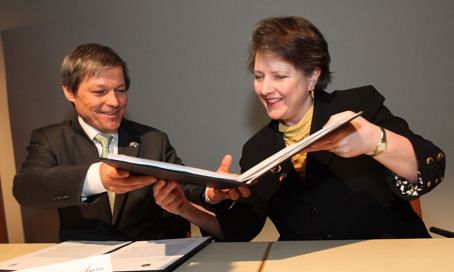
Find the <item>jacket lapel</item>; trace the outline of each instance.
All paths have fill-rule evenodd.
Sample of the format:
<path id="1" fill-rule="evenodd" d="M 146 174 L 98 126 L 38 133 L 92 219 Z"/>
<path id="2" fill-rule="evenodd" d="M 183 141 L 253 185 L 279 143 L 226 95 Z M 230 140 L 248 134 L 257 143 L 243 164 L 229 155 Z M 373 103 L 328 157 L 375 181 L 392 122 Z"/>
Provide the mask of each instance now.
<path id="1" fill-rule="evenodd" d="M 333 95 L 319 89 L 316 93 L 314 104 L 314 109 L 313 118 L 311 126 L 311 134 L 321 129 L 326 123 L 329 119 L 331 115 L 337 113 L 339 108 L 337 104 L 335 104 L 333 99 Z M 318 152 L 315 152 L 308 155 L 307 166 L 307 173 L 309 176 L 310 167 L 310 163 L 311 159 L 315 159 L 327 165 L 330 163 L 334 156 L 334 154 L 330 152 L 326 151 L 322 151 Z"/>
<path id="2" fill-rule="evenodd" d="M 82 138 L 78 137 L 81 136 L 86 139 L 89 144 L 90 148 L 87 149 L 87 154 L 93 161 L 93 159 L 97 159 L 99 158 L 98 151 L 96 147 L 93 143 L 92 141 L 83 129 L 80 124 L 78 118 L 78 116 L 79 115 L 75 114 L 73 119 L 72 119 L 70 124 L 75 133 L 73 136 L 73 143 L 77 143 L 80 144 L 80 141 L 77 140 Z M 82 149 L 85 150 L 85 149 L 86 148 Z"/>
<path id="3" fill-rule="evenodd" d="M 118 132 L 118 154 L 123 154 L 136 157 L 138 156 L 141 144 L 141 139 L 128 125 L 127 120 L 123 120 Z M 123 194 L 116 194 L 115 199 L 114 211 L 112 218 L 112 224 L 114 224 L 118 219 L 125 202 L 127 198 L 129 193 L 125 193 Z"/>
<path id="4" fill-rule="evenodd" d="M 99 156 L 97 148 L 93 142 L 81 126 L 78 119 L 77 112 L 70 121 L 70 125 L 74 132 L 72 136 L 72 141 L 77 148 L 83 151 L 83 158 L 79 158 L 80 161 L 92 163 L 99 162 Z M 112 217 L 110 209 L 109 204 L 107 193 L 104 193 L 97 196 L 95 201 L 100 203 L 101 208 L 105 211 L 104 214 L 100 215 L 104 220 L 109 221 Z"/>
<path id="5" fill-rule="evenodd" d="M 283 161 L 282 163 L 271 170 L 271 173 L 280 175 L 278 176 L 279 184 L 278 182 L 279 188 L 281 183 L 285 180 L 291 171 L 294 170 L 293 165 L 290 159 Z M 274 133 L 273 138 L 273 144 L 271 145 L 274 149 L 271 154 L 273 154 L 285 148 L 285 144 L 284 140 L 283 135 L 279 130 L 278 126 L 279 122 L 277 121 L 273 121 L 273 129 Z"/>
<path id="6" fill-rule="evenodd" d="M 314 103 L 314 108 L 313 119 L 311 123 L 311 127 L 310 132 L 311 134 L 317 131 L 323 127 L 329 119 L 332 114 L 336 113 L 338 106 L 333 102 L 332 95 L 324 91 L 318 91 L 315 98 Z M 272 154 L 280 150 L 285 147 L 282 133 L 279 132 L 278 125 L 278 121 L 272 121 L 273 142 L 270 146 L 274 148 L 271 153 Z M 325 164 L 329 164 L 335 154 L 325 151 L 317 152 L 308 154 L 307 167 L 307 171 L 309 171 L 310 165 L 310 160 L 315 159 Z M 278 167 L 279 171 L 284 178 L 294 170 L 293 166 L 290 159 L 281 163 Z M 271 170 L 275 172 L 275 169 Z"/>

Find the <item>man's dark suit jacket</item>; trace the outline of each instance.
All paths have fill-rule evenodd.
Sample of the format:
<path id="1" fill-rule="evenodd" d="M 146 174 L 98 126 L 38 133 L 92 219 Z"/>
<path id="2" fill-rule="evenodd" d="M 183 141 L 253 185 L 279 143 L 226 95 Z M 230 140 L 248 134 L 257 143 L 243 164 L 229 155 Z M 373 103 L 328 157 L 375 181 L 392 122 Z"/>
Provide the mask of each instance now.
<path id="1" fill-rule="evenodd" d="M 85 201 L 81 201 L 81 194 L 85 176 L 90 165 L 95 162 L 99 161 L 97 148 L 84 132 L 76 118 L 59 124 L 52 125 L 33 131 L 28 149 L 28 155 L 20 170 L 15 177 L 13 191 L 16 198 L 21 205 L 33 208 L 57 208 L 60 221 L 60 240 L 145 240 L 186 237 L 190 230 L 189 223 L 180 217 L 169 213 L 163 210 L 156 204 L 152 195 L 152 187 L 148 186 L 128 193 L 116 195 L 114 214 L 111 215 L 107 193 L 91 196 Z M 166 134 L 156 129 L 123 119 L 118 132 L 119 138 L 118 153 L 174 163 L 181 163 Z M 186 190 L 196 191 L 200 189 L 193 186 Z"/>
<path id="2" fill-rule="evenodd" d="M 429 141 L 411 132 L 404 120 L 391 114 L 383 104 L 384 98 L 371 86 L 330 93 L 322 91 L 316 93 L 311 132 L 319 130 L 333 114 L 349 110 L 356 112 L 364 111 L 363 117 L 374 123 L 408 138 L 413 146 L 418 160 L 421 185 L 415 194 L 407 194 L 409 187 L 403 184 L 398 185 L 394 175 L 371 157 L 364 155 L 348 159 L 340 157 L 326 151 L 310 153 L 307 158 L 306 177 L 301 177 L 295 170 L 289 159 L 277 168 L 261 177 L 251 188 L 251 197 L 237 202 L 230 210 L 218 205 L 216 212 L 226 239 L 236 241 L 246 241 L 255 237 L 262 228 L 267 216 L 273 221 L 280 235 L 280 240 L 364 239 L 377 238 L 430 237 L 423 222 L 413 211 L 408 201 L 430 191 L 435 186 L 442 181 L 445 167 L 444 153 Z M 278 121 L 271 121 L 244 145 L 240 163 L 242 171 L 245 171 L 285 146 L 282 133 L 278 132 Z"/>

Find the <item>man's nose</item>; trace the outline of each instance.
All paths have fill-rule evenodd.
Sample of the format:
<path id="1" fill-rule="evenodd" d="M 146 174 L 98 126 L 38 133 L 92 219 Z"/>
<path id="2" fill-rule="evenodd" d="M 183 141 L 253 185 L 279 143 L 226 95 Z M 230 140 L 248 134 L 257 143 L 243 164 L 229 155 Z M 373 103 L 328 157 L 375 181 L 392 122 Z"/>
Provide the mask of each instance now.
<path id="1" fill-rule="evenodd" d="M 106 103 L 110 106 L 117 107 L 119 104 L 119 99 L 117 95 L 117 91 L 116 93 L 115 90 L 110 90 L 106 96 Z"/>

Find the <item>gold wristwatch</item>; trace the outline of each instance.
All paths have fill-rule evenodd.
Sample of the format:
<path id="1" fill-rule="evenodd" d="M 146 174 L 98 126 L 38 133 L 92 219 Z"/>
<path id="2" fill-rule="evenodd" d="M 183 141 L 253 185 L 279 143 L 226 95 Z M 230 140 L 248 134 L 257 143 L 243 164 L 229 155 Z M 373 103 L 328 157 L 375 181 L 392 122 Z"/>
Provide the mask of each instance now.
<path id="1" fill-rule="evenodd" d="M 387 142 L 386 133 L 385 129 L 382 127 L 380 127 L 381 133 L 380 139 L 376 146 L 374 151 L 370 156 L 374 157 L 379 155 L 385 151 L 387 146 Z"/>

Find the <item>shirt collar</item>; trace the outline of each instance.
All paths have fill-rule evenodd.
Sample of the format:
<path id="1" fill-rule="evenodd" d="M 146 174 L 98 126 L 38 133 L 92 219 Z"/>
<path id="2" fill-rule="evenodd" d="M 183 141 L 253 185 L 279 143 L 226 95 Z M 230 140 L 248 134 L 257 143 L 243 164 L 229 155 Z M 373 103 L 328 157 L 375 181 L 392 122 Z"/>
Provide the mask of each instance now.
<path id="1" fill-rule="evenodd" d="M 101 132 L 92 126 L 85 122 L 81 116 L 79 114 L 78 116 L 78 120 L 81 126 L 84 131 L 92 141 L 96 135 L 103 132 Z M 110 135 L 118 142 L 118 133 L 107 133 Z"/>

